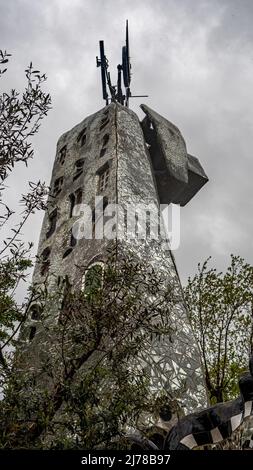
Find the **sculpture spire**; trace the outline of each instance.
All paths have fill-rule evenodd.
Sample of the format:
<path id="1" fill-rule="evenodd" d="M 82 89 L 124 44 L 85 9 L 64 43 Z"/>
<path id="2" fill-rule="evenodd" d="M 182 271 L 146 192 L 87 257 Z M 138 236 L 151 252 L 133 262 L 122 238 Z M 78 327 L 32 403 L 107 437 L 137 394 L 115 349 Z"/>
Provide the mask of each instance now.
<path id="1" fill-rule="evenodd" d="M 105 54 L 104 45 L 104 40 L 99 40 L 100 58 L 96 57 L 96 61 L 97 67 L 101 67 L 102 95 L 108 106 L 109 100 L 112 102 L 118 102 L 123 105 L 127 107 L 129 106 L 129 98 L 138 97 L 147 97 L 147 95 L 132 95 L 130 90 L 131 74 L 131 69 L 130 54 L 129 43 L 128 20 L 126 20 L 126 29 L 125 44 L 122 48 L 122 62 L 117 65 L 117 85 L 112 85 L 111 80 L 110 72 L 108 71 L 109 65 L 108 59 Z M 123 93 L 122 86 L 122 75 L 125 90 Z"/>

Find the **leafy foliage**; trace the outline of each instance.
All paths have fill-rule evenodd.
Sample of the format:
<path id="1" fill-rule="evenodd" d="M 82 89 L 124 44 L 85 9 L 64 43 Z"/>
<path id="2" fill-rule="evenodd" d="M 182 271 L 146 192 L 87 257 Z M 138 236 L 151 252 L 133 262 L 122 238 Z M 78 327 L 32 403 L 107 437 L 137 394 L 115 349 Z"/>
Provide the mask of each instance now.
<path id="1" fill-rule="evenodd" d="M 204 262 L 202 266 L 198 264 L 198 273 L 189 281 L 185 289 L 185 297 L 190 316 L 190 320 L 199 344 L 205 375 L 207 389 L 212 403 L 229 400 L 236 397 L 238 393 L 237 379 L 246 368 L 249 354 L 252 350 L 253 331 L 252 327 L 253 313 L 253 268 L 240 257 L 231 255 L 231 263 L 225 273 L 217 273 L 215 268 L 208 269 L 208 262 L 210 258 Z"/>
<path id="2" fill-rule="evenodd" d="M 4 180 L 17 162 L 21 161 L 27 164 L 28 159 L 33 158 L 34 152 L 31 146 L 29 139 L 37 133 L 40 126 L 40 122 L 47 113 L 50 108 L 51 99 L 49 94 L 45 94 L 41 88 L 42 83 L 46 80 L 46 76 L 33 68 L 32 61 L 29 66 L 25 71 L 27 82 L 25 90 L 20 99 L 20 94 L 13 88 L 9 94 L 5 92 L 0 95 L 0 146 L 1 150 L 0 161 L 0 178 Z M 8 62 L 8 53 L 0 52 L 0 64 Z M 0 72 L 2 74 L 7 70 L 5 69 Z"/>
<path id="3" fill-rule="evenodd" d="M 27 83 L 25 89 L 22 94 L 13 89 L 8 93 L 4 92 L 0 93 L 0 178 L 2 182 L 0 189 L 0 228 L 2 232 L 2 241 L 0 247 L 0 375 L 3 374 L 1 384 L 5 379 L 4 374 L 9 373 L 11 368 L 11 347 L 15 345 L 16 336 L 21 324 L 25 321 L 27 314 L 27 307 L 32 299 L 31 295 L 27 306 L 17 304 L 15 294 L 20 283 L 26 280 L 28 271 L 32 264 L 30 255 L 32 243 L 25 244 L 22 240 L 22 230 L 29 217 L 37 210 L 45 209 L 45 198 L 48 192 L 45 184 L 39 181 L 28 183 L 29 188 L 27 193 L 17 197 L 22 208 L 22 212 L 17 223 L 13 224 L 14 211 L 8 206 L 3 198 L 6 190 L 6 181 L 9 175 L 20 161 L 27 165 L 29 160 L 34 154 L 30 140 L 38 131 L 42 120 L 50 109 L 51 100 L 50 95 L 42 91 L 42 84 L 46 81 L 46 76 L 33 68 L 31 63 L 25 71 Z M 9 59 L 11 55 L 6 52 L 0 50 L 0 79 L 6 72 Z"/>
<path id="4" fill-rule="evenodd" d="M 103 282 L 99 278 L 93 285 L 92 293 L 88 282 L 88 290 L 73 289 L 66 280 L 64 289 L 55 290 L 53 295 L 44 290 L 44 312 L 41 326 L 34 340 L 34 348 L 29 348 L 30 355 L 29 362 L 35 364 L 34 370 L 26 374 L 23 367 L 19 380 L 17 373 L 5 390 L 5 396 L 0 413 L 3 426 L 0 436 L 1 447 L 77 448 L 114 447 L 126 445 L 126 430 L 130 427 L 137 429 L 143 413 L 150 414 L 155 411 L 161 397 L 152 391 L 150 371 L 145 364 L 141 365 L 139 351 L 149 351 L 150 341 L 172 332 L 171 311 L 177 301 L 174 286 L 170 285 L 165 289 L 164 284 L 154 270 L 127 256 L 118 261 L 113 255 L 106 263 L 103 272 Z M 48 305 L 58 305 L 63 295 L 62 308 L 58 323 L 52 319 L 52 311 Z M 25 359 L 21 349 L 19 360 L 16 364 L 17 370 L 21 369 Z M 37 354 L 36 337 L 40 345 L 40 355 Z M 93 271 L 94 276 L 101 277 L 101 271 Z"/>

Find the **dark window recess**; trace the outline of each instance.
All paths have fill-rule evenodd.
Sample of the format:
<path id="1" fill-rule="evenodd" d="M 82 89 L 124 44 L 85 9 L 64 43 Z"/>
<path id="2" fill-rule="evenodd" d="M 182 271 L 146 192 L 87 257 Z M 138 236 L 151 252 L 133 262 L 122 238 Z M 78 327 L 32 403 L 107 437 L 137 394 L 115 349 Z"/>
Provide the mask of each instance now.
<path id="1" fill-rule="evenodd" d="M 54 232 L 56 227 L 57 217 L 57 209 L 55 209 L 49 216 L 49 228 L 46 234 L 46 237 L 49 238 Z"/>
<path id="2" fill-rule="evenodd" d="M 75 180 L 82 174 L 83 170 L 84 163 L 84 159 L 80 159 L 75 162 L 75 173 L 73 179 L 74 180 Z"/>
<path id="3" fill-rule="evenodd" d="M 76 198 L 76 203 L 74 204 L 78 205 L 76 204 L 81 204 L 82 202 L 82 191 L 83 190 L 79 189 L 75 192 Z"/>
<path id="4" fill-rule="evenodd" d="M 69 197 L 70 201 L 70 218 L 71 218 L 73 214 L 73 210 L 75 205 L 75 194 L 72 193 L 72 195 L 71 193 Z"/>
<path id="5" fill-rule="evenodd" d="M 105 155 L 106 151 L 106 147 L 108 143 L 109 139 L 109 134 L 105 134 L 103 137 L 102 144 L 102 148 L 100 152 L 100 157 L 103 157 Z"/>
<path id="6" fill-rule="evenodd" d="M 66 145 L 60 150 L 59 155 L 59 161 L 61 165 L 63 165 L 65 161 L 66 155 L 67 147 Z"/>
<path id="7" fill-rule="evenodd" d="M 63 184 L 63 180 L 64 180 L 63 176 L 55 180 L 53 192 L 53 195 L 56 196 L 59 194 L 62 188 Z"/>
<path id="8" fill-rule="evenodd" d="M 63 256 L 63 259 L 67 257 L 72 251 L 72 248 L 71 247 L 67 248 L 68 249 L 64 252 Z"/>
<path id="9" fill-rule="evenodd" d="M 104 222 L 108 221 L 107 220 L 111 218 L 112 217 L 105 216 L 105 210 L 108 205 L 108 201 L 107 197 L 104 197 L 103 200 L 103 210 Z"/>
<path id="10" fill-rule="evenodd" d="M 104 171 L 99 174 L 99 180 L 98 187 L 99 193 L 101 193 L 105 191 L 108 186 L 109 178 L 109 168 L 107 167 Z"/>
<path id="11" fill-rule="evenodd" d="M 36 321 L 40 320 L 41 316 L 41 307 L 39 305 L 35 304 L 33 304 L 30 309 L 30 313 L 32 321 L 33 320 L 38 320 Z"/>
<path id="12" fill-rule="evenodd" d="M 107 117 L 106 117 L 102 119 L 101 122 L 100 131 L 101 131 L 107 126 L 109 122 L 109 118 Z"/>
<path id="13" fill-rule="evenodd" d="M 103 199 L 103 214 L 105 210 L 108 205 L 108 199 L 109 198 L 105 197 Z"/>
<path id="14" fill-rule="evenodd" d="M 100 158 L 102 158 L 106 153 L 106 148 L 102 148 L 100 152 Z"/>
<path id="15" fill-rule="evenodd" d="M 92 212 L 92 238 L 95 238 L 95 226 L 96 222 L 95 215 L 95 209 L 93 209 Z"/>
<path id="16" fill-rule="evenodd" d="M 72 232 L 71 233 L 70 242 L 70 246 L 73 247 L 77 244 L 77 240 L 74 236 Z"/>
<path id="17" fill-rule="evenodd" d="M 33 325 L 30 329 L 29 337 L 29 341 L 32 341 L 35 336 L 36 332 L 36 327 L 34 326 Z"/>
<path id="18" fill-rule="evenodd" d="M 105 134 L 103 138 L 103 147 L 104 147 L 108 144 L 109 138 L 109 134 Z"/>
<path id="19" fill-rule="evenodd" d="M 42 257 L 41 274 L 42 276 L 46 274 L 48 272 L 50 264 L 49 256 L 51 251 L 49 247 L 46 247 L 42 253 L 41 257 Z"/>
<path id="20" fill-rule="evenodd" d="M 151 233 L 151 222 L 150 224 L 151 216 L 150 211 L 147 211 L 146 214 L 146 237 L 150 237 Z"/>
<path id="21" fill-rule="evenodd" d="M 80 133 L 77 138 L 77 140 L 80 144 L 81 147 L 85 145 L 86 141 L 87 138 L 86 133 L 87 128 L 84 128 Z"/>
<path id="22" fill-rule="evenodd" d="M 82 203 L 82 191 L 83 190 L 79 189 L 74 193 L 70 194 L 69 198 L 70 200 L 70 219 L 73 215 L 74 206 Z"/>

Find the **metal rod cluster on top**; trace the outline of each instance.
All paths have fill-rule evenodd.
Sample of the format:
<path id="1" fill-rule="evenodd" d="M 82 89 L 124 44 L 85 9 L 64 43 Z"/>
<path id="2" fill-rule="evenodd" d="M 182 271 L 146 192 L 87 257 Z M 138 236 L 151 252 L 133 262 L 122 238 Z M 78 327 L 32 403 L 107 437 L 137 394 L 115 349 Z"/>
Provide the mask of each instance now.
<path id="1" fill-rule="evenodd" d="M 103 98 L 106 102 L 106 105 L 108 105 L 110 99 L 112 103 L 113 102 L 117 102 L 128 107 L 129 103 L 129 98 L 136 97 L 143 97 L 148 95 L 132 95 L 130 90 L 131 74 L 131 67 L 129 49 L 128 21 L 128 20 L 126 22 L 126 39 L 125 44 L 122 48 L 122 63 L 117 66 L 118 75 L 117 80 L 117 85 L 112 85 L 111 80 L 110 72 L 108 71 L 109 63 L 105 55 L 104 48 L 104 41 L 102 40 L 99 41 L 100 54 L 100 58 L 96 57 L 96 61 L 97 67 L 101 67 L 102 92 Z M 122 88 L 122 74 L 123 76 L 123 81 L 125 89 L 125 93 L 123 93 Z M 109 97 L 108 90 L 109 89 L 110 96 Z"/>

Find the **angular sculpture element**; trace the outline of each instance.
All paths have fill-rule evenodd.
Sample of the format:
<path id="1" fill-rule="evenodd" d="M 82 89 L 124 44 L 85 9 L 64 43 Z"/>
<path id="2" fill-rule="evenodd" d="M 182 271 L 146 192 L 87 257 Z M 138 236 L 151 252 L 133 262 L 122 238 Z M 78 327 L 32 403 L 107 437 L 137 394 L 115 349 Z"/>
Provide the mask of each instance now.
<path id="1" fill-rule="evenodd" d="M 179 204 L 184 207 L 190 200 L 201 188 L 208 181 L 209 180 L 197 158 L 188 154 L 185 142 L 181 133 L 177 127 L 169 121 L 145 105 L 140 105 L 146 116 L 141 124 L 143 129 L 145 139 L 148 144 L 159 195 L 161 203 L 167 204 L 172 203 Z"/>

